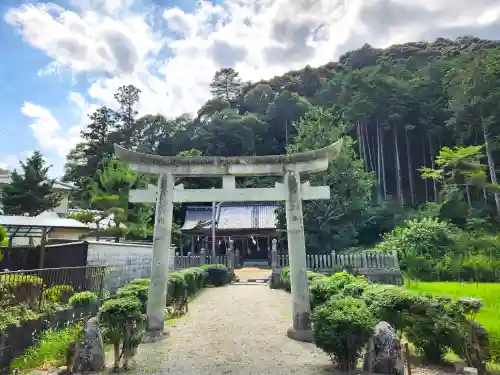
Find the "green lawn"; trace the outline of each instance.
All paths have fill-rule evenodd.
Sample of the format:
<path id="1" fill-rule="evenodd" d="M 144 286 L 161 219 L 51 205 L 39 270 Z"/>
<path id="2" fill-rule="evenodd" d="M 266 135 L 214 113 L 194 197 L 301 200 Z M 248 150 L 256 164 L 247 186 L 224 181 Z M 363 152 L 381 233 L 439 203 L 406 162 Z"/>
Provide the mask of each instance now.
<path id="1" fill-rule="evenodd" d="M 490 335 L 490 341 L 492 348 L 492 353 L 496 358 L 497 363 L 500 359 L 500 283 L 470 283 L 448 282 L 422 282 L 413 281 L 405 283 L 406 288 L 412 291 L 429 293 L 437 295 L 448 296 L 455 299 L 466 296 L 479 298 L 483 301 L 484 305 L 476 319 L 486 328 Z"/>

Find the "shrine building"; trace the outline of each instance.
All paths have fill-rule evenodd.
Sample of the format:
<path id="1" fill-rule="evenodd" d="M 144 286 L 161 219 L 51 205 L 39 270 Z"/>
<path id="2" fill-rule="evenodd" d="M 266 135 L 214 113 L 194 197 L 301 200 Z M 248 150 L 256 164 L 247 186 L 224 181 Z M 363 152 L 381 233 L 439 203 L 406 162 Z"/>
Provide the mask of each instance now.
<path id="1" fill-rule="evenodd" d="M 215 207 L 215 250 L 217 255 L 225 254 L 226 247 L 229 239 L 234 240 L 234 248 L 243 258 L 245 265 L 267 263 L 270 256 L 271 242 L 273 238 L 278 239 L 278 248 L 281 253 L 286 245 L 286 237 L 277 227 L 278 222 L 276 212 L 279 207 L 277 203 L 265 203 L 243 202 L 241 203 L 221 203 Z M 185 253 L 198 254 L 201 248 L 205 248 L 208 252 L 212 252 L 212 224 L 213 210 L 212 206 L 190 205 L 186 207 L 185 219 L 181 231 L 180 246 L 184 255 Z"/>

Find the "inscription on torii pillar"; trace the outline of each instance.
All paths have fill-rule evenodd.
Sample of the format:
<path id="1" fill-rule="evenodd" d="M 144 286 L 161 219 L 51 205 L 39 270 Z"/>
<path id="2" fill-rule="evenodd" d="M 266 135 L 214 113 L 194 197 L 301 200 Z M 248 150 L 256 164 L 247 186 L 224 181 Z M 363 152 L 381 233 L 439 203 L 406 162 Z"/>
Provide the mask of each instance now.
<path id="1" fill-rule="evenodd" d="M 293 154 L 237 157 L 202 157 L 198 156 L 168 157 L 138 153 L 115 145 L 115 152 L 119 159 L 127 163 L 133 171 L 160 175 L 157 186 L 149 185 L 147 189 L 135 190 L 130 191 L 130 202 L 156 202 L 155 225 L 153 239 L 153 257 L 147 309 L 148 325 L 148 334 L 152 339 L 162 334 L 164 330 L 164 313 L 168 272 L 167 256 L 171 243 L 173 202 L 204 202 L 223 201 L 227 202 L 270 201 L 285 201 L 290 268 L 293 319 L 292 326 L 288 331 L 288 336 L 293 339 L 308 342 L 312 341 L 310 313 L 302 207 L 302 200 L 330 199 L 330 191 L 328 186 L 311 187 L 309 182 L 301 183 L 300 173 L 312 173 L 326 170 L 330 161 L 339 155 L 343 142 L 341 140 L 322 149 Z M 175 177 L 216 177 L 221 176 L 223 183 L 222 189 L 184 189 L 182 184 L 175 186 Z M 267 176 L 283 176 L 283 183 L 276 183 L 274 188 L 235 188 L 235 176 Z"/>

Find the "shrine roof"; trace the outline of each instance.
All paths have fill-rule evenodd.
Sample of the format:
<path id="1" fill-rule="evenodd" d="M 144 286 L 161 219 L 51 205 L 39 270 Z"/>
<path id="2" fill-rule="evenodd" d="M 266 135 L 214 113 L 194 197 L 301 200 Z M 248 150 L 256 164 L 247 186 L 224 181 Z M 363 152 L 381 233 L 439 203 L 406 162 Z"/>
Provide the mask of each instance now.
<path id="1" fill-rule="evenodd" d="M 265 229 L 275 229 L 277 225 L 276 209 L 280 206 L 275 203 L 223 203 L 217 208 L 216 215 L 216 230 L 223 230 Z M 209 231 L 212 227 L 212 206 L 188 206 L 186 212 L 184 224 L 181 230 L 186 231 L 198 230 Z"/>

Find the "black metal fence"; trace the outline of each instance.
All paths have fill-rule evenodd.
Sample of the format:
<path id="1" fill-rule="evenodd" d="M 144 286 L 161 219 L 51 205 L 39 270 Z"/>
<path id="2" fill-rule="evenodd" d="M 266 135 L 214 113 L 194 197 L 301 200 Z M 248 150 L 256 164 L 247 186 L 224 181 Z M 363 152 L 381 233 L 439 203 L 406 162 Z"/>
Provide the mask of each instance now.
<path id="1" fill-rule="evenodd" d="M 86 266 L 81 267 L 51 268 L 28 270 L 0 272 L 0 307 L 20 303 L 27 303 L 31 309 L 41 309 L 45 301 L 50 301 L 52 296 L 56 293 L 62 302 L 66 302 L 73 293 L 84 291 L 90 291 L 96 293 L 101 299 L 103 294 L 105 270 L 106 266 Z"/>
<path id="2" fill-rule="evenodd" d="M 57 243 L 46 245 L 44 257 L 44 268 L 82 267 L 87 265 L 88 242 L 84 241 L 74 241 L 69 243 L 65 242 Z M 3 255 L 0 260 L 0 270 L 6 269 L 11 271 L 22 270 L 33 270 L 39 268 L 40 250 L 40 246 L 32 247 L 26 245 L 21 247 L 0 247 L 0 251 Z"/>

